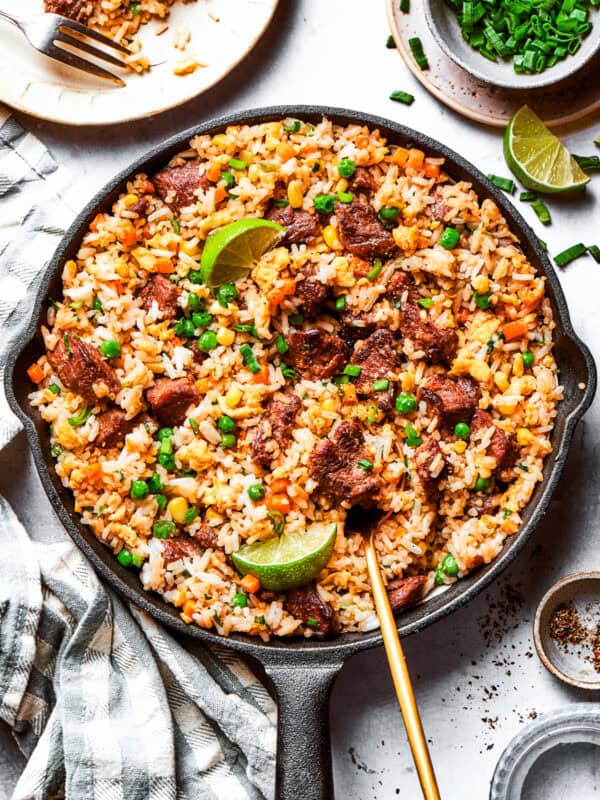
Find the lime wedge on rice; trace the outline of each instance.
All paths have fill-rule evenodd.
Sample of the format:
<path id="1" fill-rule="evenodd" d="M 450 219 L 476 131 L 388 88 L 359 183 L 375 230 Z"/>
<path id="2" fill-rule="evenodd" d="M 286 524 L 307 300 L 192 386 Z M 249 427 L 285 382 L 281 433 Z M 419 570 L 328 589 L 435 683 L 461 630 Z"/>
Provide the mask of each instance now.
<path id="1" fill-rule="evenodd" d="M 254 262 L 275 245 L 285 231 L 284 227 L 269 220 L 258 218 L 244 218 L 213 230 L 207 237 L 201 257 L 200 270 L 203 282 L 211 288 L 227 283 L 234 283 L 248 275 Z"/>
<path id="2" fill-rule="evenodd" d="M 504 155 L 509 168 L 525 187 L 543 193 L 559 193 L 583 188 L 590 179 L 583 171 L 561 142 L 526 105 L 515 113 L 506 129 L 504 139 Z"/>
<path id="3" fill-rule="evenodd" d="M 276 536 L 267 540 L 244 545 L 232 557 L 235 566 L 242 575 L 253 574 L 259 579 L 262 587 L 271 591 L 283 591 L 305 585 L 314 579 L 328 563 L 332 554 L 337 532 L 337 524 L 315 523 L 302 532 Z"/>

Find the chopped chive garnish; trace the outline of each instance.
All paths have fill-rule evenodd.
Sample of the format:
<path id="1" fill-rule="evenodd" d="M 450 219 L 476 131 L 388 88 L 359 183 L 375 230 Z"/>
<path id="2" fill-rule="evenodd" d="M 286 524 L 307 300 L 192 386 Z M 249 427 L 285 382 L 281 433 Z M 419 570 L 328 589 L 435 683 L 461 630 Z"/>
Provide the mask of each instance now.
<path id="1" fill-rule="evenodd" d="M 399 7 L 400 11 L 403 13 L 409 13 L 410 9 L 410 0 L 400 0 Z"/>
<path id="2" fill-rule="evenodd" d="M 527 202 L 531 202 L 537 199 L 537 196 L 535 192 L 527 191 L 526 192 L 522 192 L 519 196 L 520 201 Z"/>
<path id="3" fill-rule="evenodd" d="M 579 165 L 581 169 L 587 172 L 589 171 L 600 170 L 600 157 L 596 155 L 588 156 L 582 156 L 574 155 L 573 157 Z"/>
<path id="4" fill-rule="evenodd" d="M 589 245 L 587 248 L 588 253 L 592 256 L 597 263 L 600 263 L 600 246 L 593 244 L 595 245 Z"/>
<path id="5" fill-rule="evenodd" d="M 488 174 L 488 178 L 492 184 L 498 188 L 511 194 L 515 193 L 516 187 L 515 183 L 512 179 L 499 176 L 492 174 Z"/>
<path id="6" fill-rule="evenodd" d="M 386 48 L 389 49 L 395 49 L 396 45 L 394 39 L 392 35 L 387 36 L 386 44 Z"/>
<path id="7" fill-rule="evenodd" d="M 427 58 L 424 53 L 421 39 L 418 37 L 413 37 L 408 40 L 409 46 L 412 54 L 417 64 L 421 70 L 425 70 L 429 69 L 429 64 Z"/>
<path id="8" fill-rule="evenodd" d="M 587 248 L 583 243 L 578 243 L 568 248 L 555 256 L 554 261 L 559 267 L 563 267 L 587 252 Z"/>
<path id="9" fill-rule="evenodd" d="M 549 210 L 545 204 L 542 200 L 536 200 L 531 203 L 532 210 L 533 209 L 541 223 L 545 225 L 551 225 L 551 216 Z"/>
<path id="10" fill-rule="evenodd" d="M 398 102 L 400 102 L 407 105 L 411 105 L 415 99 L 413 95 L 409 93 L 405 92 L 401 90 L 393 90 L 389 96 L 389 99 Z"/>
<path id="11" fill-rule="evenodd" d="M 68 419 L 68 423 L 73 427 L 79 427 L 85 424 L 91 415 L 93 410 L 86 405 L 79 411 L 74 415 Z"/>

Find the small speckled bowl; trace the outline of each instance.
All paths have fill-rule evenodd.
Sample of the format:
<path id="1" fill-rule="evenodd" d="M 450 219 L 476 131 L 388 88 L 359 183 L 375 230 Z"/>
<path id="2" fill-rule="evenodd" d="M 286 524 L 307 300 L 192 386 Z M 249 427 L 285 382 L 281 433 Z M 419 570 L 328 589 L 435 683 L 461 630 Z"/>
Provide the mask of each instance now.
<path id="1" fill-rule="evenodd" d="M 583 625 L 590 628 L 600 622 L 600 572 L 581 572 L 566 576 L 554 584 L 545 594 L 539 604 L 535 616 L 533 630 L 535 647 L 544 666 L 555 676 L 564 682 L 581 689 L 600 690 L 600 674 L 595 670 L 591 660 L 592 651 L 589 644 L 571 645 L 565 648 L 557 643 L 550 635 L 550 624 L 553 614 L 559 606 L 565 604 L 574 606 Z"/>
<path id="2" fill-rule="evenodd" d="M 441 48 L 458 66 L 486 83 L 513 90 L 529 90 L 559 83 L 577 72 L 600 51 L 600 8 L 590 8 L 590 20 L 593 26 L 591 31 L 583 40 L 580 48 L 577 53 L 558 62 L 555 66 L 537 74 L 518 74 L 514 71 L 512 61 L 491 62 L 474 49 L 463 38 L 457 16 L 445 0 L 424 0 L 423 4 L 427 23 L 434 37 Z"/>

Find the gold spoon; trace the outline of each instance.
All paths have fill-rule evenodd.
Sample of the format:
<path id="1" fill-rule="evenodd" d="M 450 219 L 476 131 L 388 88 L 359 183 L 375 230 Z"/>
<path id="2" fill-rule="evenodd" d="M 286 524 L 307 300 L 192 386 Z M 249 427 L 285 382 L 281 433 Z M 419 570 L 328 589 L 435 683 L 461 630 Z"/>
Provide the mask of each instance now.
<path id="1" fill-rule="evenodd" d="M 355 506 L 349 511 L 346 523 L 347 529 L 363 534 L 368 572 L 374 601 L 389 666 L 422 790 L 425 800 L 440 800 L 440 795 L 419 713 L 407 664 L 381 572 L 374 542 L 375 532 L 384 515 L 380 510 L 366 511 Z"/>

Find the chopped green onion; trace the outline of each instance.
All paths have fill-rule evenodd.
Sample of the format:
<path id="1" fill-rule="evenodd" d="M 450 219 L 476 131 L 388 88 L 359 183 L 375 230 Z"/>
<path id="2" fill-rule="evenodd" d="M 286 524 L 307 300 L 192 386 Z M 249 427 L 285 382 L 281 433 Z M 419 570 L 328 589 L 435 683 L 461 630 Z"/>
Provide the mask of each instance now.
<path id="1" fill-rule="evenodd" d="M 408 40 L 409 46 L 412 54 L 417 64 L 421 70 L 425 70 L 429 69 L 429 64 L 427 58 L 424 53 L 421 39 L 418 37 L 413 37 Z"/>
<path id="2" fill-rule="evenodd" d="M 237 332 L 244 333 L 248 333 L 258 339 L 258 334 L 255 326 L 251 324 L 234 324 L 233 329 Z"/>
<path id="3" fill-rule="evenodd" d="M 411 94 L 401 90 L 393 90 L 389 96 L 389 99 L 398 102 L 408 105 L 412 105 L 415 99 L 415 97 Z"/>
<path id="4" fill-rule="evenodd" d="M 297 379 L 298 375 L 297 371 L 283 362 L 281 362 L 280 367 L 282 374 L 284 378 Z"/>
<path id="5" fill-rule="evenodd" d="M 273 510 L 267 511 L 267 515 L 271 521 L 272 526 L 275 533 L 279 535 L 283 533 L 285 526 L 285 517 L 283 513 Z"/>
<path id="6" fill-rule="evenodd" d="M 291 314 L 289 317 L 289 321 L 292 325 L 297 326 L 301 325 L 302 324 L 304 320 L 304 316 L 303 315 L 299 313 L 294 313 L 296 314 Z"/>
<path id="7" fill-rule="evenodd" d="M 530 191 L 525 191 L 527 192 L 522 192 L 519 197 L 520 201 L 526 202 L 530 202 L 536 200 L 538 195 L 534 192 Z"/>
<path id="8" fill-rule="evenodd" d="M 371 270 L 367 273 L 366 277 L 370 282 L 374 282 L 377 278 L 381 272 L 383 268 L 383 264 L 381 259 L 375 259 L 374 265 Z"/>
<path id="9" fill-rule="evenodd" d="M 336 297 L 335 306 L 335 307 L 337 311 L 341 311 L 345 309 L 346 307 L 346 298 L 345 296 L 341 296 L 337 298 Z"/>
<path id="10" fill-rule="evenodd" d="M 244 170 L 247 166 L 247 161 L 233 158 L 231 158 L 229 162 L 229 166 L 233 169 L 238 170 Z"/>
<path id="11" fill-rule="evenodd" d="M 344 192 L 340 191 L 337 195 L 339 202 L 346 204 L 351 203 L 354 199 L 354 194 L 348 192 Z"/>
<path id="12" fill-rule="evenodd" d="M 367 418 L 367 422 L 370 424 L 374 423 L 378 418 L 379 414 L 379 410 L 378 406 L 373 403 L 368 404 Z"/>
<path id="13" fill-rule="evenodd" d="M 348 364 L 344 367 L 343 374 L 352 377 L 359 377 L 362 371 L 362 366 L 352 364 Z"/>
<path id="14" fill-rule="evenodd" d="M 232 599 L 231 603 L 231 607 L 234 608 L 238 607 L 243 608 L 247 607 L 247 598 L 245 594 L 240 593 L 236 593 Z"/>
<path id="15" fill-rule="evenodd" d="M 387 36 L 386 44 L 386 48 L 389 49 L 395 49 L 396 45 L 394 39 L 392 35 Z"/>
<path id="16" fill-rule="evenodd" d="M 92 305 L 93 310 L 99 311 L 101 312 L 103 311 L 103 307 L 101 302 L 97 295 L 96 297 L 95 295 Z"/>
<path id="17" fill-rule="evenodd" d="M 407 422 L 405 426 L 405 438 L 406 444 L 410 447 L 416 447 L 422 444 L 422 438 L 418 435 L 416 430 L 414 426 L 411 422 Z"/>
<path id="18" fill-rule="evenodd" d="M 51 454 L 54 458 L 58 458 L 58 457 L 62 452 L 62 447 L 58 444 L 56 443 L 51 446 Z"/>
<path id="19" fill-rule="evenodd" d="M 221 173 L 219 180 L 224 182 L 227 190 L 231 189 L 235 183 L 235 179 L 233 175 L 230 171 L 225 171 Z"/>
<path id="20" fill-rule="evenodd" d="M 515 183 L 512 179 L 499 176 L 492 174 L 488 174 L 488 178 L 492 184 L 498 188 L 511 194 L 515 193 L 516 187 Z"/>
<path id="21" fill-rule="evenodd" d="M 389 387 L 389 379 L 378 379 L 373 384 L 373 390 L 377 392 L 383 391 L 387 391 Z"/>
<path id="22" fill-rule="evenodd" d="M 409 13 L 410 9 L 410 0 L 400 0 L 399 7 L 400 11 L 403 13 Z"/>
<path id="23" fill-rule="evenodd" d="M 536 200 L 532 202 L 531 206 L 538 218 L 542 224 L 547 225 L 551 224 L 551 216 L 549 210 L 545 204 L 542 200 Z"/>
<path id="24" fill-rule="evenodd" d="M 162 488 L 162 483 L 159 473 L 153 473 L 147 480 L 149 491 L 154 494 L 158 493 Z"/>
<path id="25" fill-rule="evenodd" d="M 92 412 L 91 408 L 86 405 L 81 409 L 74 415 L 68 419 L 68 423 L 73 427 L 79 427 L 85 424 L 89 418 L 91 416 Z"/>
<path id="26" fill-rule="evenodd" d="M 583 255 L 587 252 L 587 248 L 583 243 L 578 243 L 568 248 L 555 256 L 554 261 L 559 267 L 563 267 Z"/>
<path id="27" fill-rule="evenodd" d="M 275 341 L 275 345 L 278 353 L 282 355 L 286 353 L 290 349 L 285 338 L 283 335 L 279 335 Z"/>
<path id="28" fill-rule="evenodd" d="M 419 306 L 420 306 L 425 309 L 428 309 L 432 307 L 434 303 L 433 299 L 429 298 L 420 298 L 417 302 Z"/>
<path id="29" fill-rule="evenodd" d="M 189 417 L 188 421 L 190 426 L 195 436 L 199 436 L 199 427 L 198 422 L 194 419 Z"/>
<path id="30" fill-rule="evenodd" d="M 175 218 L 174 217 L 170 219 L 170 223 L 173 230 L 176 234 L 180 234 L 181 232 L 181 227 L 179 221 Z"/>
<path id="31" fill-rule="evenodd" d="M 587 248 L 588 253 L 592 256 L 597 263 L 600 263 L 600 246 L 593 244 L 595 245 L 589 245 Z"/>
<path id="32" fill-rule="evenodd" d="M 273 205 L 278 208 L 285 208 L 289 205 L 289 201 L 287 199 L 283 198 L 277 198 L 273 200 Z"/>
<path id="33" fill-rule="evenodd" d="M 591 171 L 600 170 L 600 157 L 596 155 L 588 156 L 582 156 L 574 155 L 573 157 L 579 165 L 581 169 L 587 172 Z"/>
<path id="34" fill-rule="evenodd" d="M 489 292 L 482 294 L 474 292 L 473 297 L 475 303 L 477 307 L 483 310 L 490 308 L 490 302 L 491 292 Z"/>
<path id="35" fill-rule="evenodd" d="M 448 227 L 444 229 L 444 230 L 439 240 L 439 244 L 446 249 L 453 249 L 457 244 L 460 238 L 460 234 L 458 230 L 452 227 Z"/>
<path id="36" fill-rule="evenodd" d="M 289 134 L 295 134 L 299 132 L 301 127 L 301 122 L 298 120 L 294 120 L 291 122 L 283 125 L 284 130 Z"/>
<path id="37" fill-rule="evenodd" d="M 259 372 L 261 368 L 252 349 L 250 345 L 245 344 L 240 347 L 240 353 L 242 357 L 244 365 L 248 367 L 253 374 L 255 374 Z"/>
<path id="38" fill-rule="evenodd" d="M 49 391 L 55 395 L 57 395 L 61 394 L 61 389 L 57 384 L 53 383 L 48 386 Z"/>
<path id="39" fill-rule="evenodd" d="M 139 2 L 132 2 L 129 7 L 130 10 L 132 14 L 137 14 L 141 13 L 141 7 Z"/>
<path id="40" fill-rule="evenodd" d="M 152 532 L 154 537 L 168 539 L 170 535 L 176 531 L 176 527 L 174 523 L 170 520 L 161 519 L 156 521 L 153 526 Z"/>
<path id="41" fill-rule="evenodd" d="M 219 446 L 225 449 L 231 448 L 236 445 L 237 439 L 234 434 L 224 434 L 221 438 L 220 443 L 219 441 Z"/>
<path id="42" fill-rule="evenodd" d="M 366 471 L 373 469 L 373 464 L 370 460 L 366 459 L 362 459 L 358 461 L 358 466 L 362 469 Z"/>

